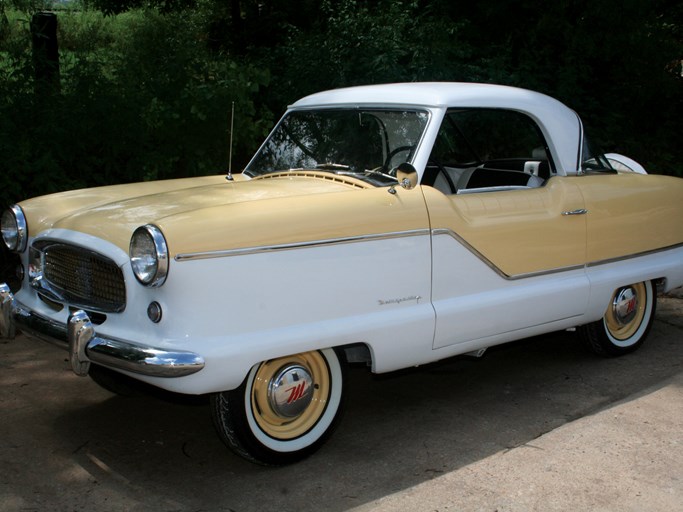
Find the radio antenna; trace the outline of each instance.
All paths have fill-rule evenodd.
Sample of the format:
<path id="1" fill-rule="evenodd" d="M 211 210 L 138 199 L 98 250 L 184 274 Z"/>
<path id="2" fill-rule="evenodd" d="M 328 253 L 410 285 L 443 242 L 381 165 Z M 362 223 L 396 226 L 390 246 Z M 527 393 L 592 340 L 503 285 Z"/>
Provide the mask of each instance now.
<path id="1" fill-rule="evenodd" d="M 230 131 L 229 152 L 228 173 L 226 177 L 227 181 L 233 181 L 232 170 L 232 155 L 233 137 L 234 115 L 235 109 L 235 105 L 234 100 L 232 103 L 230 125 Z"/>

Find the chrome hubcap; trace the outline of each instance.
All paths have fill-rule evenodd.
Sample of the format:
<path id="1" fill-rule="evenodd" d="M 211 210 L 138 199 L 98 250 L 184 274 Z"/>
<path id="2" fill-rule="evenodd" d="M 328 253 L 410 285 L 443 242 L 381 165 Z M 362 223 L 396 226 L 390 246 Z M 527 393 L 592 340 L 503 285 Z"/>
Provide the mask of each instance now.
<path id="1" fill-rule="evenodd" d="M 626 287 L 616 294 L 612 305 L 613 315 L 614 318 L 620 326 L 626 325 L 634 319 L 638 311 L 638 297 L 632 287 Z"/>
<path id="2" fill-rule="evenodd" d="M 274 376 L 269 385 L 267 394 L 269 404 L 274 413 L 283 418 L 294 418 L 301 414 L 311 403 L 313 396 L 313 380 L 311 374 L 306 368 L 300 365 L 289 365 L 280 369 Z"/>

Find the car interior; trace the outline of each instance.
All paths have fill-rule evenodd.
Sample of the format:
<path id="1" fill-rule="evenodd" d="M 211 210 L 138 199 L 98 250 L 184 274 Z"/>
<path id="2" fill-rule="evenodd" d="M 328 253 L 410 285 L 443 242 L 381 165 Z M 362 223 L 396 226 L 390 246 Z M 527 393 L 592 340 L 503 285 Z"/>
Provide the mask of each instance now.
<path id="1" fill-rule="evenodd" d="M 441 127 L 431 155 L 422 178 L 422 184 L 431 186 L 448 195 L 534 188 L 542 186 L 552 174 L 552 167 L 547 147 L 539 129 L 531 119 L 517 112 L 485 109 L 449 110 Z"/>

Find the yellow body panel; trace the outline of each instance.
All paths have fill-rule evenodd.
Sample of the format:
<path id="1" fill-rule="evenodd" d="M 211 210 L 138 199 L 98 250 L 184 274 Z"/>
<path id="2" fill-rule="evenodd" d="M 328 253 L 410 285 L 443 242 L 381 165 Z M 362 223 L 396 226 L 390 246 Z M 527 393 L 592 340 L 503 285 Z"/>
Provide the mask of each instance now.
<path id="1" fill-rule="evenodd" d="M 391 234 L 419 230 L 428 230 L 429 222 L 422 195 L 418 189 L 390 194 L 387 188 L 369 188 L 364 190 L 354 189 L 302 196 L 279 197 L 264 201 L 243 202 L 210 208 L 194 213 L 193 222 L 189 222 L 181 216 L 170 217 L 158 223 L 169 241 L 169 250 L 172 255 L 264 247 L 341 239 L 371 235 Z M 301 178 L 296 178 L 299 187 Z"/>
<path id="2" fill-rule="evenodd" d="M 455 234 L 498 270 L 508 276 L 514 276 L 582 265 L 586 262 L 585 248 L 586 216 L 563 216 L 562 212 L 583 208 L 583 199 L 577 186 L 566 178 L 553 178 L 543 187 L 539 188 L 446 196 L 428 186 L 424 189 L 433 229 L 444 229 Z"/>
<path id="3" fill-rule="evenodd" d="M 644 175 L 632 173 L 625 173 L 620 175 L 586 176 L 574 178 L 580 187 L 588 211 L 587 260 L 589 264 L 642 253 L 683 243 L 683 179 L 666 176 Z"/>
<path id="4" fill-rule="evenodd" d="M 161 228 L 169 244 L 170 256 L 255 248 L 427 230 L 456 237 L 502 274 L 514 277 L 569 268 L 634 255 L 683 243 L 683 179 L 638 174 L 553 177 L 542 187 L 519 190 L 485 192 L 448 196 L 429 186 L 390 194 L 387 188 L 374 188 L 356 179 L 317 172 L 297 171 L 250 180 L 238 175 L 229 183 L 223 175 L 95 188 L 55 194 L 22 202 L 22 207 L 29 211 L 29 232 L 32 237 L 49 228 L 71 229 L 110 241 L 127 252 L 131 234 L 140 224 L 153 223 Z M 562 214 L 586 208 L 586 215 Z"/>
<path id="5" fill-rule="evenodd" d="M 132 232 L 141 225 L 152 223 L 161 228 L 167 240 L 171 257 L 181 254 L 249 248 L 424 229 L 429 227 L 423 199 L 419 191 L 406 191 L 402 194 L 389 194 L 387 188 L 375 188 L 352 177 L 339 177 L 329 173 L 298 171 L 260 179 L 247 180 L 241 177 L 230 183 L 220 176 L 95 188 L 46 196 L 21 203 L 30 213 L 29 234 L 34 236 L 47 229 L 60 228 L 77 231 L 107 240 L 127 252 Z"/>
<path id="6" fill-rule="evenodd" d="M 614 259 L 633 256 L 683 243 L 683 180 L 677 178 L 629 173 L 621 175 L 609 174 L 551 178 L 544 187 L 522 190 L 498 191 L 446 196 L 428 186 L 424 189 L 433 229 L 446 230 L 468 245 L 493 267 L 510 277 L 557 270 L 587 264 L 597 264 Z M 585 208 L 586 214 L 565 215 Z"/>
<path id="7" fill-rule="evenodd" d="M 136 183 L 82 189 L 52 194 L 23 201 L 19 205 L 31 214 L 27 215 L 29 236 L 34 236 L 47 229 L 61 227 L 60 222 L 79 212 L 86 213 L 95 208 L 105 209 L 108 205 L 110 210 L 122 201 L 137 198 L 149 197 L 174 191 L 207 186 L 217 186 L 226 182 L 225 175 L 212 176 Z M 129 231 L 126 240 L 118 239 L 111 223 L 102 221 L 102 217 L 98 216 L 90 221 L 82 222 L 78 229 L 86 233 L 106 239 L 121 247 L 127 252 L 130 239 Z M 242 180 L 242 176 L 236 175 L 237 179 Z M 142 225 L 138 220 L 137 225 Z"/>

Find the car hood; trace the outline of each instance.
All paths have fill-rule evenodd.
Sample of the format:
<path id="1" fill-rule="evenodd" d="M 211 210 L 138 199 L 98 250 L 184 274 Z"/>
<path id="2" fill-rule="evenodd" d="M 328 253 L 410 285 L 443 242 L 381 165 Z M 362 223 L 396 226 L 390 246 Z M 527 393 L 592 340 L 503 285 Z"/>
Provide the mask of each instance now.
<path id="1" fill-rule="evenodd" d="M 231 183 L 221 176 L 113 186 L 54 194 L 21 203 L 29 220 L 29 234 L 36 234 L 51 229 L 64 229 L 84 233 L 109 241 L 127 252 L 132 232 L 139 226 L 150 223 L 157 225 L 165 235 L 172 254 L 281 243 L 321 236 L 321 231 L 330 237 L 348 235 L 349 216 L 365 215 L 359 211 L 354 214 L 354 191 L 381 193 L 382 204 L 393 198 L 384 188 L 376 189 L 359 180 L 323 173 L 305 172 L 278 173 L 250 181 L 241 176 Z M 356 226 L 363 226 L 362 216 L 356 221 Z"/>

